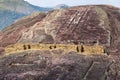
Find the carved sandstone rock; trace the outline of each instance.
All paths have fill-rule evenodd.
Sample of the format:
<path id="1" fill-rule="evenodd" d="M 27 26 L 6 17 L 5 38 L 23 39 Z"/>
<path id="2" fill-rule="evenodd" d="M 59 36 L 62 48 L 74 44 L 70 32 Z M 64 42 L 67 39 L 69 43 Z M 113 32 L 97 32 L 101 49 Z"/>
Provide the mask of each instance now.
<path id="1" fill-rule="evenodd" d="M 71 44 L 78 44 L 93 45 L 93 44 L 97 45 L 101 45 L 105 47 L 105 51 L 110 55 L 93 54 L 95 55 L 87 55 L 77 54 L 77 52 L 71 51 L 64 51 L 60 49 L 56 50 L 30 50 L 21 52 L 17 52 L 11 55 L 8 55 L 0 57 L 0 80 L 14 80 L 12 79 L 21 80 L 26 80 L 24 79 L 33 80 L 120 80 L 120 25 L 120 9 L 115 7 L 103 5 L 95 5 L 93 6 L 79 6 L 66 9 L 51 11 L 47 13 L 41 13 L 32 17 L 31 18 L 32 15 L 20 20 L 7 28 L 0 32 L 0 46 L 2 53 L 4 50 L 2 49 L 8 45 L 12 44 L 29 42 L 30 43 L 48 43 L 53 44 L 51 43 Z M 86 53 L 92 52 L 91 49 L 87 49 Z M 33 46 L 31 47 L 35 48 L 39 47 Z M 96 52 L 100 50 L 95 49 Z M 85 46 L 83 46 L 87 48 L 89 47 Z"/>
<path id="2" fill-rule="evenodd" d="M 12 44 L 20 42 L 24 43 L 28 42 L 29 43 L 72 43 L 79 44 L 77 43 L 88 44 L 92 45 L 95 44 L 102 45 L 107 47 L 108 51 L 110 51 L 112 48 L 117 50 L 116 51 L 120 50 L 118 48 L 118 47 L 120 44 L 120 39 L 119 41 L 120 35 L 119 36 L 120 28 L 119 26 L 120 22 L 120 13 L 119 11 L 120 9 L 115 7 L 102 5 L 96 5 L 92 6 L 82 6 L 74 7 L 66 9 L 57 10 L 51 11 L 47 13 L 40 13 L 32 16 L 32 15 L 29 16 L 18 21 L 12 25 L 8 27 L 1 32 L 2 34 L 0 40 L 0 46 L 2 47 Z"/>

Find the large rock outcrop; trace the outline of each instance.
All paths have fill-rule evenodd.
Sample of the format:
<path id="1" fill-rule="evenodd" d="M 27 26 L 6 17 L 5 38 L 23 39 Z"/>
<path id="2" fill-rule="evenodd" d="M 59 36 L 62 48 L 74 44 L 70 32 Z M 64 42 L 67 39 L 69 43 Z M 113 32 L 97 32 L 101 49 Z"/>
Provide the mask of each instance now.
<path id="1" fill-rule="evenodd" d="M 120 35 L 119 36 L 120 30 L 120 25 L 119 27 L 120 21 L 120 15 L 119 8 L 114 8 L 116 7 L 101 5 L 97 6 L 93 5 L 95 6 L 84 6 L 74 7 L 66 9 L 57 10 L 51 11 L 47 13 L 37 13 L 29 16 L 17 21 L 17 22 L 10 26 L 4 29 L 1 33 L 0 43 L 1 47 L 8 46 L 6 45 L 17 43 L 17 42 L 22 43 L 46 43 L 74 43 L 79 44 L 77 43 L 88 44 L 95 44 L 104 45 L 105 47 L 109 47 L 106 49 L 111 49 L 106 51 L 108 51 L 115 52 L 119 50 L 120 40 L 119 41 Z M 113 50 L 113 51 L 110 50 L 114 49 Z"/>
<path id="2" fill-rule="evenodd" d="M 85 6 L 80 6 L 57 10 L 51 11 L 47 13 L 38 13 L 25 17 L 20 20 L 19 20 L 12 25 L 8 27 L 1 31 L 0 36 L 0 51 L 4 53 L 4 47 L 11 44 L 20 43 L 51 43 L 72 44 L 76 44 L 93 45 L 95 44 L 104 46 L 105 50 L 106 51 L 104 52 L 109 54 L 91 55 L 78 54 L 77 52 L 71 51 L 66 51 L 66 52 L 60 49 L 56 50 L 30 50 L 21 52 L 17 52 L 11 55 L 3 55 L 0 59 L 0 79 L 3 80 L 31 80 L 29 79 L 36 80 L 120 80 L 120 9 L 112 6 L 100 5 L 89 5 Z"/>

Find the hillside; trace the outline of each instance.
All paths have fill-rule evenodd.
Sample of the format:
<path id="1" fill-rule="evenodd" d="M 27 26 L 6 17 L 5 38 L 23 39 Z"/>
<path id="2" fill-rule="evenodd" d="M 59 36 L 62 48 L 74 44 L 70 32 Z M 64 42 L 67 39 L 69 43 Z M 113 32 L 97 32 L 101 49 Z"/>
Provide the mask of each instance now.
<path id="1" fill-rule="evenodd" d="M 24 80 L 26 79 L 31 80 L 29 79 L 36 80 L 120 80 L 120 13 L 120 9 L 119 8 L 107 5 L 88 5 L 84 6 L 78 6 L 64 9 L 60 9 L 47 12 L 38 12 L 18 20 L 13 24 L 7 27 L 0 32 L 0 52 L 4 55 L 0 57 L 0 78 L 1 80 L 8 79 L 6 80 L 17 79 Z M 79 54 L 78 52 L 70 51 L 65 51 L 62 49 L 45 50 L 37 49 L 25 50 L 18 52 L 16 48 L 14 54 L 4 53 L 4 48 L 9 45 L 12 44 L 16 44 L 18 43 L 27 44 L 25 43 L 34 44 L 61 44 L 88 45 L 92 46 L 94 45 L 103 46 L 104 50 L 104 52 L 100 54 L 88 55 L 86 55 L 86 53 Z M 17 45 L 13 47 L 17 48 Z M 31 45 L 26 45 L 29 46 Z"/>
<path id="2" fill-rule="evenodd" d="M 0 0 L 0 30 L 4 28 L 5 27 L 6 27 L 11 24 L 16 20 L 22 17 L 30 14 L 35 12 L 42 11 L 48 11 L 52 9 L 50 8 L 45 8 L 32 5 L 27 2 L 23 0 Z"/>

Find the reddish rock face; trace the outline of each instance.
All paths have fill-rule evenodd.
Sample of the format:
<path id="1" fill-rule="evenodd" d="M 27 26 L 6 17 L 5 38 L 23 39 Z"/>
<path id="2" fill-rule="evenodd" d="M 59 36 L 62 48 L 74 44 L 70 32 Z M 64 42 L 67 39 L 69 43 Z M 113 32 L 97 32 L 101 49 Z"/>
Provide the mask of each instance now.
<path id="1" fill-rule="evenodd" d="M 0 47 L 0 55 L 2 55 L 4 51 L 4 48 L 2 47 Z"/>
<path id="2" fill-rule="evenodd" d="M 42 13 L 31 15 L 22 19 L 17 21 L 17 22 L 10 26 L 5 29 L 1 32 L 2 34 L 0 38 L 0 43 L 1 47 L 4 47 L 10 44 L 13 44 L 18 42 L 27 43 L 31 43 L 29 42 L 36 43 L 74 43 L 79 44 L 77 43 L 88 44 L 98 44 L 103 45 L 109 47 L 108 49 L 113 48 L 119 47 L 120 43 L 120 39 L 119 41 L 120 35 L 120 26 L 119 28 L 120 20 L 120 13 L 119 11 L 120 9 L 110 6 L 101 5 L 99 6 L 93 5 L 95 6 L 82 6 L 74 7 L 66 9 L 51 11 L 47 13 Z"/>
<path id="3" fill-rule="evenodd" d="M 3 34 L 2 40 L 1 44 L 3 48 L 4 47 L 10 44 L 13 44 L 17 42 L 20 38 L 22 34 L 22 31 L 26 28 L 23 26 L 19 27 L 13 28 L 15 29 L 11 31 L 7 31 L 9 32 Z"/>
<path id="4" fill-rule="evenodd" d="M 34 15 L 38 15 L 36 16 L 32 16 L 26 17 L 22 19 L 17 21 L 17 22 L 14 23 L 16 24 L 13 24 L 2 31 L 1 30 L 0 37 L 0 46 L 3 47 L 7 46 L 8 45 L 17 43 L 21 38 L 23 34 L 27 31 L 28 31 L 29 28 L 37 22 L 39 22 L 42 18 L 46 16 L 45 14 L 41 13 L 37 14 L 32 14 Z"/>
<path id="5" fill-rule="evenodd" d="M 109 32 L 107 30 L 105 25 L 98 25 L 101 23 L 99 17 L 98 13 L 96 12 L 95 7 L 91 7 L 92 6 L 88 7 L 81 7 L 68 9 L 63 16 L 65 17 L 63 18 L 60 18 L 60 21 L 65 21 L 63 22 L 65 23 L 61 25 L 56 35 L 56 39 L 57 37 L 58 41 L 62 42 L 63 41 L 67 42 L 68 40 L 78 42 L 82 43 L 81 42 L 85 43 L 87 42 L 91 43 L 92 42 L 97 42 L 97 41 L 101 44 L 109 44 Z M 67 17 L 69 17 L 69 19 L 65 20 L 64 20 L 66 16 Z"/>
<path id="6" fill-rule="evenodd" d="M 57 54 L 53 56 L 51 51 L 42 51 L 36 50 L 38 51 L 33 51 L 19 52 L 13 55 L 10 55 L 0 58 L 0 80 L 14 80 L 12 79 L 21 80 L 59 80 L 97 80 L 105 80 L 103 79 L 112 80 L 120 80 L 120 74 L 119 76 L 120 66 L 120 56 L 114 56 L 100 55 L 96 55 L 86 56 L 78 54 L 74 52 L 65 53 L 64 51 L 58 51 L 53 53 Z"/>
<path id="7" fill-rule="evenodd" d="M 105 51 L 109 52 L 109 56 L 105 54 L 85 56 L 84 54 L 78 54 L 75 52 L 66 52 L 60 49 L 51 51 L 47 50 L 46 51 L 38 50 L 25 51 L 21 52 L 16 52 L 16 53 L 12 55 L 8 55 L 1 57 L 0 55 L 0 80 L 14 80 L 12 79 L 21 80 L 55 80 L 120 80 L 120 9 L 111 6 L 107 6 L 103 5 L 97 6 L 93 5 L 95 6 L 88 6 L 74 7 L 66 9 L 61 10 L 57 10 L 46 13 L 40 13 L 36 15 L 31 15 L 20 20 L 0 32 L 0 53 L 4 52 L 4 47 L 10 44 L 19 43 L 53 43 L 72 43 L 79 44 L 77 43 L 86 44 L 96 44 L 105 46 Z M 54 53 L 55 55 L 52 54 Z"/>

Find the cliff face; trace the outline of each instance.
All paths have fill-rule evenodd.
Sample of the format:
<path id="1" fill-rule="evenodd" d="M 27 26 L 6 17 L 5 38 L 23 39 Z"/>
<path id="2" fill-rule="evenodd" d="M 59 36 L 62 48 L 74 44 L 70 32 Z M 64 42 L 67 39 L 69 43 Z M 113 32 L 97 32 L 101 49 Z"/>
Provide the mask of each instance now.
<path id="1" fill-rule="evenodd" d="M 3 80 L 5 79 L 10 80 L 14 79 L 23 80 L 27 79 L 30 80 L 30 79 L 35 80 L 120 80 L 120 9 L 115 7 L 103 5 L 95 5 L 91 6 L 90 5 L 86 6 L 80 6 L 64 9 L 51 11 L 47 13 L 36 13 L 32 15 L 23 18 L 17 21 L 12 25 L 6 28 L 0 32 L 0 51 L 4 53 L 4 47 L 11 44 L 20 43 L 51 43 L 72 44 L 76 44 L 93 45 L 95 44 L 104 46 L 105 50 L 105 53 L 91 55 L 79 54 L 78 52 L 70 51 L 64 51 L 63 49 L 51 50 L 31 50 L 20 52 L 15 52 L 14 54 L 10 55 L 5 55 L 1 57 L 0 58 L 0 79 Z"/>

